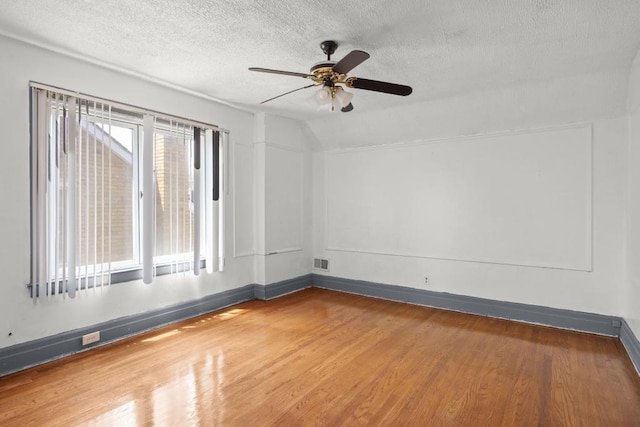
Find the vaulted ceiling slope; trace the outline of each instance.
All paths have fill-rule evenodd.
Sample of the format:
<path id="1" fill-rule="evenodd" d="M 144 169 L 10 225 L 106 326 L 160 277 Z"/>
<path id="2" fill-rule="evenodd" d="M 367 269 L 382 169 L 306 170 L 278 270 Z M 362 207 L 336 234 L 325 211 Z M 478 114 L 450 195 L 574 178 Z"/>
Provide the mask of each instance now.
<path id="1" fill-rule="evenodd" d="M 325 59 L 318 44 L 325 39 L 334 39 L 340 44 L 334 58 L 339 59 L 354 48 L 367 51 L 372 57 L 353 71 L 352 75 L 410 85 L 415 91 L 407 98 L 358 90 L 353 102 L 359 112 L 372 112 L 396 106 L 458 96 L 463 93 L 629 67 L 640 45 L 640 0 L 404 0 L 395 2 L 382 0 L 310 0 L 306 1 L 222 0 L 25 0 L 0 2 L 0 33 L 15 38 L 85 58 L 175 85 L 251 110 L 260 110 L 298 119 L 312 119 L 322 115 L 307 100 L 312 89 L 295 93 L 259 107 L 260 101 L 307 84 L 307 80 L 293 77 L 253 73 L 246 69 L 251 66 L 305 72 L 315 63 Z"/>

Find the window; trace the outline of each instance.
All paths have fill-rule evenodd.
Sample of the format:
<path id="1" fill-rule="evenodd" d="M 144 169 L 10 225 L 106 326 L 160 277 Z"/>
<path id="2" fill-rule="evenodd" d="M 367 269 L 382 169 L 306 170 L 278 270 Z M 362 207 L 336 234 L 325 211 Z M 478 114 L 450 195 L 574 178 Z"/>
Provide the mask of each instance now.
<path id="1" fill-rule="evenodd" d="M 193 192 L 193 162 L 191 150 L 192 145 L 187 137 L 185 129 L 176 128 L 173 132 L 158 129 L 154 134 L 155 145 L 154 162 L 155 179 L 156 187 L 155 220 L 156 227 L 155 240 L 156 256 L 160 257 L 172 255 L 178 253 L 187 253 L 192 246 L 191 235 L 193 220 L 193 204 L 190 197 Z"/>
<path id="2" fill-rule="evenodd" d="M 149 284 L 155 275 L 190 270 L 197 275 L 205 258 L 208 272 L 221 271 L 224 265 L 222 214 L 225 156 L 227 133 L 209 125 L 156 113 L 54 88 L 32 84 L 31 189 L 31 288 L 33 296 L 64 294 L 74 296 L 77 290 L 110 285 L 116 281 L 142 277 Z"/>
<path id="3" fill-rule="evenodd" d="M 136 128 L 129 123 L 120 122 L 102 123 L 101 117 L 85 115 L 80 118 L 77 152 L 78 176 L 76 186 L 78 194 L 79 265 L 92 270 L 94 264 L 100 269 L 110 262 L 122 267 L 136 263 L 138 248 L 134 237 L 136 204 L 137 184 L 134 179 L 134 148 L 137 144 Z M 63 124 L 63 117 L 58 117 L 55 122 L 59 129 Z M 63 199 L 65 189 L 59 187 L 58 198 Z M 96 114 L 95 107 L 88 110 Z M 60 158 L 65 162 L 65 155 Z"/>

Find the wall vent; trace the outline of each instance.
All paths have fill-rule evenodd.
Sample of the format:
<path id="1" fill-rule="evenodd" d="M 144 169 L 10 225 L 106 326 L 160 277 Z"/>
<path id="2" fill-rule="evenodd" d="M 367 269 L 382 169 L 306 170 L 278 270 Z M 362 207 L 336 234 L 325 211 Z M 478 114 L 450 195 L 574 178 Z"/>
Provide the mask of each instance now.
<path id="1" fill-rule="evenodd" d="M 314 264 L 313 268 L 319 270 L 329 271 L 329 261 L 328 259 L 324 259 L 314 258 Z"/>

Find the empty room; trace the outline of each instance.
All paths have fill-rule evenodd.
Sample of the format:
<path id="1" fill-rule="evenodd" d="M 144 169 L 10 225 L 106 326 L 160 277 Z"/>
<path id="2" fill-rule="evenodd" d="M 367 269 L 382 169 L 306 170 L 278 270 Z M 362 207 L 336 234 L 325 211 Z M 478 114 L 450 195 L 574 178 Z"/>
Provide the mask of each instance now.
<path id="1" fill-rule="evenodd" d="M 0 235 L 0 426 L 97 425 L 114 426 L 429 425 L 472 426 L 640 426 L 640 0 L 441 0 L 392 2 L 376 0 L 290 2 L 177 0 L 26 0 L 0 3 L 0 121 L 2 128 Z"/>

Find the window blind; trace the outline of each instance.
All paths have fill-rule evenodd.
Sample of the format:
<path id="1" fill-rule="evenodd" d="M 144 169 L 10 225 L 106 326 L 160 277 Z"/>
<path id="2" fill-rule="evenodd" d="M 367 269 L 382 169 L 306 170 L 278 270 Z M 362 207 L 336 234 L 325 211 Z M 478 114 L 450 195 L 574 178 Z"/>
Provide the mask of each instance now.
<path id="1" fill-rule="evenodd" d="M 77 292 L 106 288 L 112 284 L 113 273 L 128 270 L 140 271 L 144 283 L 151 283 L 158 271 L 174 273 L 190 270 L 199 275 L 203 253 L 208 273 L 222 271 L 224 264 L 223 210 L 226 169 L 228 132 L 218 127 L 38 84 L 33 84 L 31 116 L 31 293 L 33 297 L 60 295 L 75 297 Z"/>

